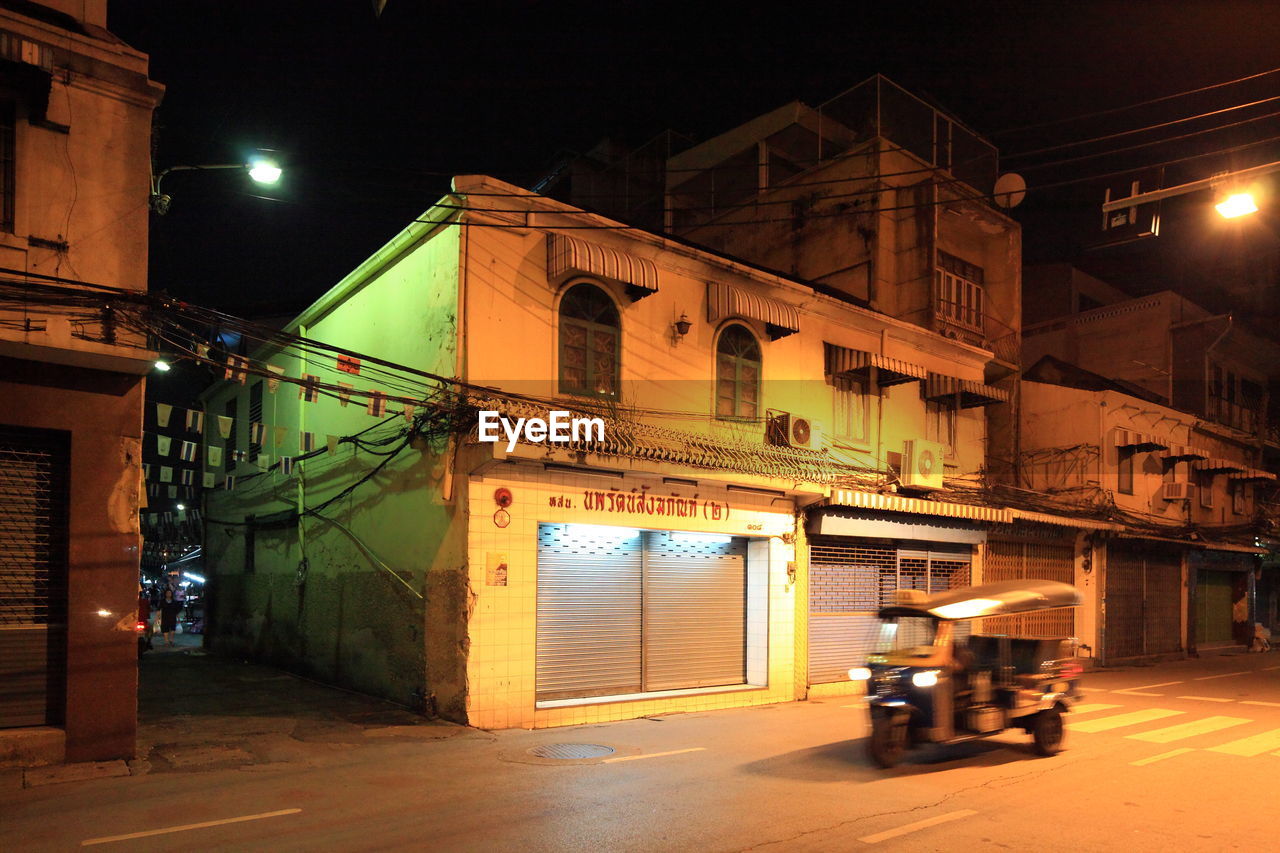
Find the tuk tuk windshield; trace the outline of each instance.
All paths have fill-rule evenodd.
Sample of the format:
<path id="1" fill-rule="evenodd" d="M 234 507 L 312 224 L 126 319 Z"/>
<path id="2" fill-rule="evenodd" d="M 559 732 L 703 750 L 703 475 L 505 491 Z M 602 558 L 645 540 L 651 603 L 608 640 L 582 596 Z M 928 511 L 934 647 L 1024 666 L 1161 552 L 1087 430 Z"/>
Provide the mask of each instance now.
<path id="1" fill-rule="evenodd" d="M 930 617 L 901 616 L 885 619 L 881 622 L 879 634 L 874 649 L 877 654 L 900 653 L 910 653 L 917 649 L 920 654 L 927 656 L 933 654 L 933 645 L 937 632 L 938 620 Z"/>

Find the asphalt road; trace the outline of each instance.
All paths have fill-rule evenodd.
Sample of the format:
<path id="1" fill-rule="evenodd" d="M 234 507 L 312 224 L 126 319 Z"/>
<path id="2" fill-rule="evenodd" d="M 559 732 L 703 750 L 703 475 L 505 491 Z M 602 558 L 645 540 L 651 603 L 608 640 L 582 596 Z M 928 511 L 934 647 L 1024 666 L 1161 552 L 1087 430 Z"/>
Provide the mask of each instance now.
<path id="1" fill-rule="evenodd" d="M 1280 654 L 1236 654 L 1086 675 L 1087 698 L 1070 718 L 1066 752 L 1052 758 L 1036 758 L 1021 732 L 952 747 L 924 747 L 891 772 L 874 769 L 862 755 L 867 712 L 854 697 L 561 729 L 489 732 L 396 724 L 368 726 L 329 738 L 313 701 L 307 700 L 311 728 L 296 728 L 288 751 L 278 742 L 261 762 L 192 764 L 131 776 L 0 792 L 0 850 L 385 850 L 844 850 L 874 847 L 891 850 L 1175 850 L 1276 849 L 1280 844 L 1273 783 L 1280 768 Z M 610 746 L 609 756 L 577 763 L 535 758 L 529 748 L 561 743 Z M 280 710 L 257 707 L 239 718 L 241 731 L 272 727 L 277 739 L 287 726 Z M 198 714 L 173 723 L 199 727 Z"/>

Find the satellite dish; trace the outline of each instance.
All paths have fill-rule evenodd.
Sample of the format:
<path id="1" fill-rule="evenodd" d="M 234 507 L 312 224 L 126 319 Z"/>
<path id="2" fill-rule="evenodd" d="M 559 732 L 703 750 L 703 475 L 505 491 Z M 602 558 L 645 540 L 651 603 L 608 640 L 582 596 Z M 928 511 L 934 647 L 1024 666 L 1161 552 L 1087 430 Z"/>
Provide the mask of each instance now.
<path id="1" fill-rule="evenodd" d="M 1015 207 L 1024 199 L 1026 192 L 1026 184 L 1024 179 L 1020 174 L 1010 172 L 999 176 L 994 186 L 994 199 L 997 205 L 1007 209 Z"/>

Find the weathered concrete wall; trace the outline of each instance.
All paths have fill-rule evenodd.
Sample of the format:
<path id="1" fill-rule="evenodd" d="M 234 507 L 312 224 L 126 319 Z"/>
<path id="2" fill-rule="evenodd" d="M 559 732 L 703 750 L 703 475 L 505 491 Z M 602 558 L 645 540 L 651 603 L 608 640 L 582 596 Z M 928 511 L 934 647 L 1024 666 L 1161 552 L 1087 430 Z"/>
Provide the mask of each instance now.
<path id="1" fill-rule="evenodd" d="M 68 432 L 71 446 L 66 705 L 66 760 L 74 762 L 133 757 L 135 745 L 137 657 L 134 627 L 137 599 L 137 571 L 140 543 L 137 516 L 141 443 L 141 410 L 144 381 L 139 377 L 85 371 L 6 359 L 0 362 L 0 400 L 5 401 L 0 419 L 8 425 Z"/>

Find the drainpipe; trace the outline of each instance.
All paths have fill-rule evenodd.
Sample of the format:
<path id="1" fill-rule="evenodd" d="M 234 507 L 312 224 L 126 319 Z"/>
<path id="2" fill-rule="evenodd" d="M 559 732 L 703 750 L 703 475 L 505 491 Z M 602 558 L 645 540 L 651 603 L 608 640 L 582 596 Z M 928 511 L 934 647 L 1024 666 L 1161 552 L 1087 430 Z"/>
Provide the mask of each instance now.
<path id="1" fill-rule="evenodd" d="M 1227 314 L 1226 319 L 1227 323 L 1226 327 L 1218 337 L 1205 349 L 1204 360 L 1204 400 L 1202 410 L 1207 418 L 1209 408 L 1208 404 L 1209 400 L 1211 368 L 1210 355 L 1230 332 L 1233 326 L 1233 315 Z"/>

